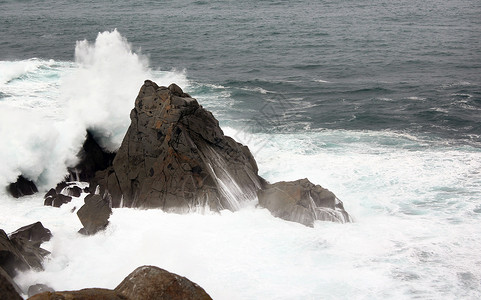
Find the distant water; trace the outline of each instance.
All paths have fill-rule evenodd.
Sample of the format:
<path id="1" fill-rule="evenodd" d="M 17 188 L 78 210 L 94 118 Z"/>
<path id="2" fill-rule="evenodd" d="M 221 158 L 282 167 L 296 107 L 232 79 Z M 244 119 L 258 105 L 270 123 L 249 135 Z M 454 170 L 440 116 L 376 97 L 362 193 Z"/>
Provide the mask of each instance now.
<path id="1" fill-rule="evenodd" d="M 55 235 L 46 246 L 52 253 L 43 272 L 27 272 L 16 278 L 24 288 L 41 281 L 59 290 L 97 286 L 112 288 L 139 264 L 154 264 L 195 280 L 217 299 L 481 299 L 481 259 L 479 253 L 481 206 L 481 5 L 479 1 L 317 1 L 241 1 L 124 1 L 120 2 L 26 1 L 0 1 L 0 185 L 4 186 L 22 173 L 46 189 L 63 177 L 66 166 L 73 164 L 87 127 L 94 131 L 104 147 L 116 150 L 130 122 L 129 113 L 143 80 L 151 79 L 165 86 L 175 81 L 215 115 L 226 133 L 249 146 L 257 160 L 261 175 L 270 181 L 291 180 L 305 177 L 333 191 L 357 221 L 352 224 L 317 223 L 314 229 L 272 218 L 267 211 L 255 208 L 252 202 L 237 213 L 172 215 L 157 211 L 115 209 L 108 231 L 93 237 L 82 237 L 75 233 L 82 226 L 70 209 L 81 206 L 81 200 L 58 209 L 43 206 L 42 194 L 17 200 L 0 193 L 0 228 L 10 231 L 40 219 Z"/>

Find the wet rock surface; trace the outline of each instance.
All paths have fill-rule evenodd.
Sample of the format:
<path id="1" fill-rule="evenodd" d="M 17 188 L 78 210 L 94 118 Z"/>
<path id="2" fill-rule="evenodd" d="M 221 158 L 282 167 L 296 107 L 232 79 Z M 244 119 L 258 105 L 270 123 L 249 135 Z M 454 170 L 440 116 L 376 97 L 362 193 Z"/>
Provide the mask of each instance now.
<path id="1" fill-rule="evenodd" d="M 138 268 L 128 275 L 114 290 L 95 288 L 91 288 L 74 291 L 68 291 L 54 292 L 50 291 L 37 294 L 29 298 L 31 300 L 89 300 L 95 299 L 114 300 L 156 300 L 160 299 L 179 300 L 208 300 L 212 299 L 203 288 L 186 278 L 154 266 L 143 266 Z"/>
<path id="2" fill-rule="evenodd" d="M 77 214 L 83 226 L 84 226 L 79 232 L 86 235 L 91 235 L 96 233 L 101 230 L 105 229 L 108 224 L 108 220 L 113 211 L 110 206 L 111 198 L 105 198 L 99 195 L 95 194 L 90 194 L 85 197 L 85 204 L 78 210 Z"/>
<path id="3" fill-rule="evenodd" d="M 24 271 L 30 269 L 39 270 L 43 270 L 42 262 L 44 257 L 50 253 L 40 247 L 41 243 L 47 241 L 51 238 L 51 232 L 43 226 L 40 221 L 23 227 L 8 235 L 0 228 L 0 295 L 7 294 L 12 299 L 16 299 L 14 294 L 10 294 L 11 286 L 18 295 L 22 292 L 13 280 L 18 271 Z M 3 299 L 11 299 L 9 298 L 0 298 Z"/>
<path id="4" fill-rule="evenodd" d="M 45 292 L 37 294 L 27 299 L 32 300 L 129 300 L 117 292 L 112 290 L 107 289 L 95 288 L 89 288 L 76 291 Z"/>
<path id="5" fill-rule="evenodd" d="M 21 292 L 17 285 L 13 282 L 12 278 L 0 267 L 0 299 L 17 300 L 21 300 L 23 299 L 20 295 Z"/>
<path id="6" fill-rule="evenodd" d="M 343 203 L 330 191 L 312 183 L 307 179 L 300 179 L 300 180 L 288 182 L 280 182 L 266 185 L 264 189 L 257 192 L 260 206 L 268 209 L 274 216 L 289 221 L 298 222 L 307 226 L 312 226 L 315 220 L 338 222 L 343 223 L 352 221 L 350 215 L 344 210 Z"/>
<path id="7" fill-rule="evenodd" d="M 212 298 L 200 286 L 186 278 L 154 266 L 143 266 L 136 269 L 123 280 L 114 290 L 132 300 L 143 300 L 166 299 L 179 300 L 186 299 L 207 300 Z"/>
<path id="8" fill-rule="evenodd" d="M 255 199 L 257 190 L 262 187 L 263 181 L 259 176 L 256 163 L 248 148 L 236 142 L 231 138 L 224 135 L 213 115 L 202 107 L 179 87 L 174 84 L 168 87 L 159 87 L 154 82 L 146 80 L 135 102 L 135 107 L 131 113 L 131 124 L 110 168 L 97 172 L 95 177 L 90 183 L 90 191 L 100 186 L 100 194 L 106 192 L 112 196 L 112 207 L 125 206 L 129 207 L 160 208 L 166 211 L 185 212 L 200 207 L 208 207 L 214 210 L 228 209 L 237 210 L 241 201 Z"/>
<path id="9" fill-rule="evenodd" d="M 7 192 L 8 190 L 9 194 L 16 198 L 23 197 L 21 196 L 32 195 L 39 191 L 38 190 L 34 182 L 25 178 L 24 176 L 19 176 L 16 182 L 12 183 L 11 182 L 7 188 Z"/>

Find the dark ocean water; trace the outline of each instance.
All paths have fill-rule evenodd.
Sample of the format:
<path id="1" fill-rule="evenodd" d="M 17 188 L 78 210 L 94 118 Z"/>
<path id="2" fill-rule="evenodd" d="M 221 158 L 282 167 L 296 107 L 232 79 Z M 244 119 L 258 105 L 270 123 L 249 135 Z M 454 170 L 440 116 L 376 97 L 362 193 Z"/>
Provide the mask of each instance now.
<path id="1" fill-rule="evenodd" d="M 231 114 L 240 120 L 256 118 L 268 105 L 269 113 L 277 122 L 264 122 L 257 130 L 279 131 L 324 128 L 358 130 L 389 130 L 430 135 L 471 143 L 481 142 L 481 10 L 481 2 L 473 0 L 441 1 L 361 1 L 121 1 L 93 2 L 61 1 L 0 1 L 0 60 L 15 60 L 32 58 L 72 60 L 75 42 L 83 39 L 94 40 L 98 32 L 116 28 L 138 50 L 149 57 L 151 68 L 186 70 L 188 78 L 198 82 L 223 86 L 229 90 L 235 103 L 231 108 Z"/>

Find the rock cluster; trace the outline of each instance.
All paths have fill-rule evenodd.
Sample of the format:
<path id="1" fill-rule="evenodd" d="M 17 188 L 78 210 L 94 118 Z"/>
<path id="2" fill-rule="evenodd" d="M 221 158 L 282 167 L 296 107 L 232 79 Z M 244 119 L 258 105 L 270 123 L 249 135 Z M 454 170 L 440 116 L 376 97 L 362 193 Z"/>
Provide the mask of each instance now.
<path id="1" fill-rule="evenodd" d="M 224 134 L 214 116 L 177 85 L 172 84 L 168 87 L 159 86 L 150 80 L 146 80 L 140 90 L 130 115 L 131 123 L 120 147 L 116 154 L 106 152 L 96 142 L 92 133 L 87 131 L 86 140 L 79 154 L 81 160 L 76 167 L 69 169 L 71 179 L 86 180 L 90 183 L 88 190 L 91 194 L 85 198 L 85 204 L 77 213 L 84 227 L 79 231 L 84 234 L 93 234 L 106 227 L 113 207 L 159 208 L 171 212 L 186 212 L 200 208 L 208 208 L 215 211 L 226 209 L 236 211 L 243 201 L 258 199 L 260 206 L 269 209 L 274 216 L 311 226 L 316 219 L 343 223 L 352 221 L 340 200 L 331 192 L 304 179 L 291 182 L 268 183 L 258 175 L 258 167 L 249 149 Z M 80 195 L 82 190 L 62 182 L 55 189 L 51 189 L 45 196 L 45 205 L 59 206 Z M 22 195 L 32 186 L 21 176 L 12 190 Z"/>
<path id="2" fill-rule="evenodd" d="M 77 291 L 51 292 L 46 292 L 35 295 L 29 298 L 31 300 L 82 300 L 93 299 L 124 300 L 155 300 L 159 299 L 182 300 L 207 300 L 211 299 L 204 289 L 195 283 L 186 278 L 159 268 L 154 266 L 143 266 L 136 269 L 123 280 L 114 290 L 94 288 L 85 289 Z"/>
<path id="3" fill-rule="evenodd" d="M 147 80 L 142 87 L 135 102 L 135 107 L 131 112 L 131 124 L 110 168 L 97 173 L 89 188 L 93 190 L 98 184 L 101 194 L 106 192 L 112 196 L 112 207 L 122 206 L 148 208 L 160 208 L 166 211 L 185 212 L 200 207 L 208 207 L 213 210 L 229 209 L 234 210 L 239 209 L 239 201 L 255 199 L 257 190 L 262 187 L 263 181 L 258 175 L 258 170 L 255 160 L 247 147 L 236 142 L 231 138 L 224 135 L 213 115 L 198 104 L 197 100 L 184 93 L 181 88 L 174 84 L 168 87 L 159 87 L 154 82 Z"/>

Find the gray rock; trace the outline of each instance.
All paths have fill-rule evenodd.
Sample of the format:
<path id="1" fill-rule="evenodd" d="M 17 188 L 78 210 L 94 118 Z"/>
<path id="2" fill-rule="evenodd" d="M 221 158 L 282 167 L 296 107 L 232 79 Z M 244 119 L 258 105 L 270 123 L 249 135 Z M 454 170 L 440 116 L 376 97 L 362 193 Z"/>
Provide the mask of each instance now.
<path id="1" fill-rule="evenodd" d="M 351 218 L 348 213 L 344 210 L 343 204 L 332 192 L 317 185 L 312 184 L 307 178 L 290 182 L 279 182 L 272 184 L 268 184 L 264 189 L 257 192 L 260 206 L 266 208 L 275 216 L 285 220 L 297 222 L 312 227 L 315 220 L 338 222 L 342 223 L 351 222 Z"/>
<path id="2" fill-rule="evenodd" d="M 197 100 L 184 93 L 181 88 L 173 84 L 169 88 L 161 87 L 147 80 L 142 87 L 135 102 L 135 107 L 131 113 L 131 124 L 110 168 L 97 172 L 95 177 L 90 183 L 90 192 L 99 186 L 101 194 L 106 193 L 111 194 L 113 207 L 125 206 L 129 207 L 158 208 L 175 212 L 184 212 L 201 207 L 208 207 L 214 210 L 228 209 L 237 210 L 240 202 L 256 198 L 256 192 L 265 182 L 259 177 L 256 163 L 248 148 L 236 142 L 231 138 L 224 135 L 213 115 L 198 104 Z"/>
<path id="3" fill-rule="evenodd" d="M 95 194 L 90 194 L 85 197 L 85 204 L 78 210 L 77 215 L 81 222 L 84 227 L 78 232 L 88 235 L 92 235 L 105 228 L 108 224 L 108 220 L 112 212 L 110 205 L 109 199 L 103 198 L 99 195 Z"/>
<path id="4" fill-rule="evenodd" d="M 186 278 L 154 266 L 143 266 L 136 269 L 123 280 L 114 290 L 131 300 L 153 300 L 160 299 L 183 300 L 204 300 L 213 299 L 200 286 Z"/>
<path id="5" fill-rule="evenodd" d="M 31 297 L 38 294 L 46 292 L 54 292 L 54 289 L 44 284 L 36 284 L 31 286 L 30 286 L 27 293 L 29 298 L 30 297 Z"/>

